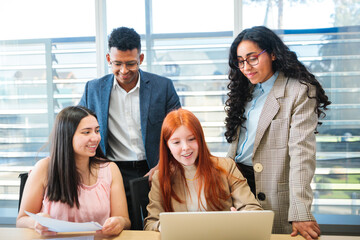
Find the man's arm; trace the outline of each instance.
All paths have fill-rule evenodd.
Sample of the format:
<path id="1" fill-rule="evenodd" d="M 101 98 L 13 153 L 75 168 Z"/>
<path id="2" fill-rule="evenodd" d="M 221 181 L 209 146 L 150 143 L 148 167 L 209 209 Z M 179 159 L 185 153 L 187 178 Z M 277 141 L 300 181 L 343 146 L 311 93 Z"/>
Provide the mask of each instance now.
<path id="1" fill-rule="evenodd" d="M 172 81 L 170 79 L 167 89 L 167 95 L 166 108 L 166 112 L 168 113 L 173 110 L 177 109 L 181 107 L 181 102 L 180 104 L 179 96 L 178 96 Z"/>
<path id="2" fill-rule="evenodd" d="M 85 107 L 87 107 L 87 101 L 88 87 L 88 83 L 90 82 L 87 82 L 85 86 L 84 92 L 81 99 L 80 98 L 80 102 L 77 104 Z"/>
<path id="3" fill-rule="evenodd" d="M 166 113 L 168 113 L 173 110 L 177 109 L 181 107 L 181 104 L 179 98 L 175 89 L 172 81 L 170 80 L 169 80 L 167 88 L 166 110 Z M 147 174 L 144 176 L 149 176 L 149 181 L 151 184 L 153 173 L 154 175 L 155 170 L 159 169 L 158 168 L 158 163 L 155 167 L 151 168 Z"/>

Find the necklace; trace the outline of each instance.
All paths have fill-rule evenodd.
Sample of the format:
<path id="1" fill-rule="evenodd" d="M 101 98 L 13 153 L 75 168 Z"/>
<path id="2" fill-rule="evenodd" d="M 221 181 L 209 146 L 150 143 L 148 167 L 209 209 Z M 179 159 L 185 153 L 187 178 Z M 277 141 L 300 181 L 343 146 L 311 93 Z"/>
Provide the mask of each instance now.
<path id="1" fill-rule="evenodd" d="M 193 178 L 186 178 L 185 176 L 185 179 L 189 181 L 193 181 L 197 179 L 198 178 L 194 176 Z"/>
<path id="2" fill-rule="evenodd" d="M 84 176 L 87 176 L 83 178 L 83 184 L 88 185 L 86 186 L 90 186 L 91 182 L 91 172 L 90 172 Z"/>
<path id="3" fill-rule="evenodd" d="M 184 176 L 187 181 L 193 181 L 197 179 L 199 177 L 196 174 L 196 167 L 193 165 L 189 165 L 191 166 L 184 166 Z M 189 177 L 191 178 L 188 178 Z"/>
<path id="4" fill-rule="evenodd" d="M 87 171 L 82 173 L 81 175 L 80 173 L 81 179 L 82 184 L 89 186 L 91 185 L 91 181 L 92 175 L 90 169 L 87 173 Z"/>

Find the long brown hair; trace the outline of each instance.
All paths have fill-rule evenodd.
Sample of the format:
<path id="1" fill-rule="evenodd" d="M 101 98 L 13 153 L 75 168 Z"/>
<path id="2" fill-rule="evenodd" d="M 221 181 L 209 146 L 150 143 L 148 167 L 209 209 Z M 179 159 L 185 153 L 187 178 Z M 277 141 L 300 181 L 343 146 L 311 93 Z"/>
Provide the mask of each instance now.
<path id="1" fill-rule="evenodd" d="M 77 170 L 75 161 L 73 145 L 73 137 L 79 124 L 82 119 L 88 116 L 93 116 L 97 119 L 96 115 L 90 110 L 81 106 L 69 106 L 60 111 L 56 118 L 51 137 L 50 162 L 48 173 L 48 179 L 46 195 L 50 201 L 59 201 L 67 204 L 72 208 L 75 204 L 78 209 L 79 207 L 79 187 L 81 183 L 81 177 Z M 105 162 L 109 162 L 105 157 L 101 150 L 100 146 L 97 146 L 95 157 L 90 157 L 89 168 L 91 173 L 91 166 Z"/>
<path id="2" fill-rule="evenodd" d="M 217 158 L 212 155 L 209 150 L 205 141 L 204 134 L 200 123 L 194 114 L 187 110 L 183 109 L 178 109 L 169 113 L 164 120 L 162 127 L 160 141 L 159 166 L 159 180 L 161 184 L 160 187 L 164 203 L 163 206 L 166 212 L 170 212 L 174 211 L 171 201 L 172 198 L 181 203 L 185 202 L 173 191 L 172 185 L 174 184 L 173 179 L 174 174 L 178 171 L 181 172 L 182 180 L 187 188 L 184 172 L 184 169 L 180 163 L 173 157 L 167 144 L 168 141 L 176 129 L 182 126 L 187 127 L 193 134 L 198 144 L 198 156 L 195 162 L 196 168 L 197 166 L 196 175 L 199 180 L 198 197 L 199 201 L 199 205 L 202 204 L 200 199 L 200 194 L 203 188 L 208 209 L 210 207 L 215 210 L 221 210 L 224 208 L 221 200 L 225 200 L 230 197 L 225 188 L 220 176 L 222 174 L 226 174 L 225 170 L 218 166 L 217 162 Z"/>

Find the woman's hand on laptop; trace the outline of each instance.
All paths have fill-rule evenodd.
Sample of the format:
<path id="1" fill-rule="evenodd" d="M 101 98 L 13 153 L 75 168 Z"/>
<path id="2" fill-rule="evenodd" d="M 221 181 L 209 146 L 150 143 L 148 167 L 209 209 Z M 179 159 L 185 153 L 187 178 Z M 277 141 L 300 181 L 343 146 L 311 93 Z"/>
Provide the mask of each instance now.
<path id="1" fill-rule="evenodd" d="M 321 232 L 320 229 L 320 228 L 316 221 L 307 221 L 299 222 L 294 221 L 292 224 L 293 231 L 291 234 L 291 236 L 295 236 L 299 233 L 307 240 L 319 239 L 318 238 Z"/>
<path id="2" fill-rule="evenodd" d="M 230 210 L 233 211 L 237 211 L 235 207 L 231 207 Z"/>

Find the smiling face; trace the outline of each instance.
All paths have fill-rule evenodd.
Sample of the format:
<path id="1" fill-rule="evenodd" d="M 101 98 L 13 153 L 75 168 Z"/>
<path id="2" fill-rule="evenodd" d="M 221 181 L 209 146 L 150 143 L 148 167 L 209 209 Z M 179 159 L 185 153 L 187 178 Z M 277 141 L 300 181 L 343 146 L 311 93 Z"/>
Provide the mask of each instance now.
<path id="1" fill-rule="evenodd" d="M 244 64 L 244 68 L 240 69 L 240 70 L 249 80 L 252 84 L 262 83 L 268 80 L 274 73 L 272 67 L 272 63 L 275 59 L 275 55 L 265 52 L 258 56 L 258 65 L 252 66 L 245 61 Z M 249 40 L 244 40 L 238 45 L 237 50 L 237 56 L 238 60 L 242 60 L 249 59 L 249 57 L 260 54 L 264 49 L 260 49 L 257 44 Z"/>
<path id="2" fill-rule="evenodd" d="M 74 134 L 73 139 L 73 147 L 74 151 L 75 159 L 87 158 L 95 156 L 97 148 L 101 139 L 99 126 L 98 122 L 94 116 L 90 115 L 83 118 L 80 122 Z"/>
<path id="3" fill-rule="evenodd" d="M 186 127 L 186 126 L 182 125 L 180 127 L 176 129 L 169 139 L 167 143 L 169 149 L 174 158 L 180 163 L 184 165 L 190 165 L 194 164 L 198 156 L 198 143 L 195 137 L 191 131 Z"/>
<path id="4" fill-rule="evenodd" d="M 139 71 L 139 67 L 142 63 L 144 58 L 144 54 L 139 54 L 138 49 L 135 48 L 131 50 L 122 51 L 112 46 L 110 50 L 106 57 L 108 62 L 111 66 L 113 74 L 114 74 L 116 79 L 119 84 L 124 90 L 128 92 L 136 86 L 138 79 Z"/>

